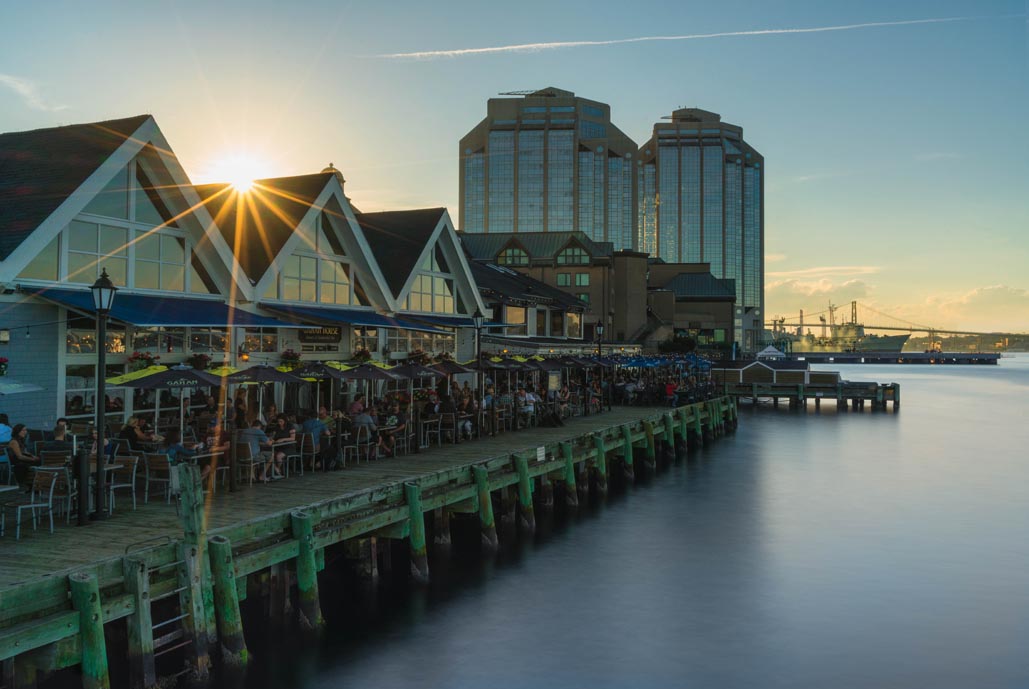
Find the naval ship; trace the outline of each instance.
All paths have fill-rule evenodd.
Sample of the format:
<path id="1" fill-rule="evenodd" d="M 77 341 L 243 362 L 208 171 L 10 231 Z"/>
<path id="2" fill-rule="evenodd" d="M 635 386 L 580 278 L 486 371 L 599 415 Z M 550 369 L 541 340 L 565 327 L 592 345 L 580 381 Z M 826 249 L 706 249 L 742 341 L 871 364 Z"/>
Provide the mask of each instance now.
<path id="1" fill-rule="evenodd" d="M 803 322 L 803 310 L 800 314 L 800 325 L 794 329 L 785 327 L 785 317 L 773 321 L 773 334 L 776 340 L 788 340 L 793 353 L 835 353 L 858 352 L 901 352 L 910 337 L 908 333 L 897 335 L 884 335 L 866 334 L 863 325 L 857 322 L 856 302 L 851 303 L 851 322 L 836 323 L 835 312 L 839 307 L 829 304 L 829 320 L 823 315 L 819 316 L 821 334 L 816 336 L 809 328 L 805 333 Z"/>

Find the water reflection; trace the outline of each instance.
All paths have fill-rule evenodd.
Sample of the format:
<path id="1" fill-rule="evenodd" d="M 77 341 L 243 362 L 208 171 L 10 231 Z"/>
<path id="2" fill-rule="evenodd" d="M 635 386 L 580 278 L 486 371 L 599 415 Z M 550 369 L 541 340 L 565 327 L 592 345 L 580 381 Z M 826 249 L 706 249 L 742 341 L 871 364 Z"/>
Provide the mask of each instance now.
<path id="1" fill-rule="evenodd" d="M 321 580 L 330 629 L 318 643 L 279 631 L 251 644 L 258 656 L 245 681 L 246 687 L 629 687 L 1023 687 L 1029 685 L 1024 639 L 1029 638 L 1029 602 L 1024 577 L 1029 568 L 1029 475 L 1025 460 L 1029 358 L 1019 357 L 994 368 L 851 367 L 844 377 L 902 383 L 902 412 L 841 412 L 826 403 L 820 414 L 743 408 L 740 432 L 698 453 L 687 462 L 583 515 L 542 527 L 539 539 L 507 547 L 495 561 L 484 561 L 463 550 L 457 532 L 452 556 L 432 560 L 433 582 L 427 589 L 409 589 L 385 577 L 375 596 L 350 579 Z"/>

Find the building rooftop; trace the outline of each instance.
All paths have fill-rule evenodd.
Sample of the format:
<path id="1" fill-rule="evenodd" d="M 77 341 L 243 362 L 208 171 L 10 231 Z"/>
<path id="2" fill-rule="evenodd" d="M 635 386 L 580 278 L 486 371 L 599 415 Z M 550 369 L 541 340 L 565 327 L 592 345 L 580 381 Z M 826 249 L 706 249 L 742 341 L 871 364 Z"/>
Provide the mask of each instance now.
<path id="1" fill-rule="evenodd" d="M 4 260 L 40 225 L 81 186 L 84 181 L 149 119 L 150 115 L 143 114 L 128 118 L 11 133 L 0 134 L 0 260 Z"/>
<path id="2" fill-rule="evenodd" d="M 237 194 L 229 183 L 199 185 L 195 187 L 225 240 L 249 278 L 259 280 L 270 266 L 325 187 L 334 176 L 330 171 L 315 174 L 257 180 L 245 195 Z"/>
<path id="3" fill-rule="evenodd" d="M 661 289 L 672 291 L 678 299 L 735 299 L 735 281 L 731 279 L 716 278 L 709 272 L 702 272 L 696 273 L 684 272 L 678 274 L 661 286 Z"/>
<path id="4" fill-rule="evenodd" d="M 473 260 L 469 262 L 472 275 L 475 280 L 480 292 L 501 302 L 512 301 L 531 303 L 542 303 L 573 310 L 585 310 L 588 305 L 570 294 L 533 278 L 506 267 L 487 262 Z"/>
<path id="5" fill-rule="evenodd" d="M 461 233 L 460 237 L 468 253 L 477 260 L 494 260 L 502 250 L 513 244 L 523 248 L 531 259 L 540 260 L 552 259 L 573 240 L 580 245 L 592 258 L 609 257 L 614 253 L 614 245 L 610 242 L 596 242 L 583 232 L 569 232 L 470 233 Z"/>
<path id="6" fill-rule="evenodd" d="M 412 271 L 417 267 L 417 263 L 446 210 L 445 208 L 424 209 L 355 214 L 374 256 L 394 296 L 398 296 Z"/>

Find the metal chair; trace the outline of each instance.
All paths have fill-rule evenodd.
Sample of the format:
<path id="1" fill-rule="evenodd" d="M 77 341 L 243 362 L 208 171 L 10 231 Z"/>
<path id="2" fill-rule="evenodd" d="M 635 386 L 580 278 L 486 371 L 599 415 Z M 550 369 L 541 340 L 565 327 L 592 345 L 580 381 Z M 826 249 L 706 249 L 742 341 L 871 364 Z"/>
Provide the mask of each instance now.
<path id="1" fill-rule="evenodd" d="M 0 448 L 0 471 L 4 472 L 5 480 L 7 485 L 13 485 L 14 481 L 14 475 L 13 466 L 7 453 L 6 447 Z"/>
<path id="2" fill-rule="evenodd" d="M 303 457 L 296 442 L 291 445 L 287 445 L 290 449 L 284 452 L 285 456 L 283 461 L 285 469 L 285 477 L 289 478 L 290 467 L 295 464 L 297 470 L 302 477 L 304 474 L 304 466 Z M 274 452 L 280 452 L 277 448 Z"/>
<path id="3" fill-rule="evenodd" d="M 57 474 L 57 480 L 54 489 L 53 494 L 56 499 L 63 502 L 66 519 L 66 523 L 70 523 L 70 516 L 72 512 L 72 505 L 79 497 L 79 487 L 72 478 L 70 468 L 65 465 L 61 465 L 57 466 L 51 465 L 36 468 L 39 470 L 44 470 L 53 472 Z"/>
<path id="4" fill-rule="evenodd" d="M 170 503 L 171 498 L 172 470 L 172 465 L 168 456 L 164 454 L 145 454 L 144 459 L 145 481 L 144 503 L 148 504 L 151 484 L 164 485 L 166 503 Z"/>
<path id="5" fill-rule="evenodd" d="M 116 456 L 114 462 L 119 467 L 111 470 L 108 475 L 109 485 L 109 498 L 110 510 L 113 514 L 115 506 L 115 490 L 126 490 L 131 491 L 133 510 L 137 509 L 136 484 L 136 479 L 139 461 L 137 457 L 131 456 Z"/>
<path id="6" fill-rule="evenodd" d="M 425 447 L 430 447 L 430 440 L 434 437 L 436 442 L 436 446 L 439 447 L 442 445 L 441 422 L 441 416 L 436 416 L 427 418 L 422 421 L 422 425 Z"/>
<path id="7" fill-rule="evenodd" d="M 29 493 L 14 501 L 0 504 L 0 536 L 4 535 L 6 523 L 6 514 L 8 510 L 14 510 L 16 517 L 16 540 L 20 540 L 20 530 L 23 511 L 29 510 L 31 514 L 33 530 L 37 530 L 39 511 L 44 510 L 49 518 L 51 535 L 54 529 L 53 520 L 53 502 L 54 492 L 58 479 L 58 472 L 51 470 L 42 470 L 37 467 L 33 467 L 33 476 Z"/>
<path id="8" fill-rule="evenodd" d="M 312 469 L 314 469 L 314 464 L 318 459 L 318 452 L 315 447 L 313 435 L 309 433 L 301 433 L 299 439 L 299 450 L 301 458 L 301 462 L 306 464 L 310 460 Z"/>
<path id="9" fill-rule="evenodd" d="M 236 445 L 236 455 L 237 481 L 242 470 L 247 469 L 248 486 L 252 486 L 254 477 L 254 468 L 260 464 L 259 457 L 254 457 L 251 446 L 248 442 L 239 441 Z"/>
<path id="10" fill-rule="evenodd" d="M 41 461 L 41 466 L 46 467 L 62 467 L 68 465 L 71 459 L 70 455 L 66 452 L 58 451 L 41 451 L 39 456 Z"/>

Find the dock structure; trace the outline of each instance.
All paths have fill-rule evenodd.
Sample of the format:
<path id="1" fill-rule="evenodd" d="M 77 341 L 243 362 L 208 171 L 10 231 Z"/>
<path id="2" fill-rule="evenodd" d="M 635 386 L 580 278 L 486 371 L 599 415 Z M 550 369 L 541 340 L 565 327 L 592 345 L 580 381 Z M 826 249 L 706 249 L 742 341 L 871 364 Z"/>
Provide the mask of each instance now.
<path id="1" fill-rule="evenodd" d="M 174 507 L 160 498 L 85 528 L 65 526 L 52 535 L 42 530 L 17 541 L 0 540 L 0 660 L 6 689 L 33 687 L 56 671 L 77 667 L 84 688 L 103 689 L 111 686 L 109 662 L 127 659 L 130 687 L 152 687 L 169 678 L 156 670 L 176 659 L 176 673 L 206 678 L 213 660 L 227 667 L 246 665 L 248 656 L 241 602 L 254 595 L 273 619 L 292 615 L 313 634 L 324 624 L 318 590 L 328 550 L 362 558 L 368 571 L 376 570 L 376 541 L 403 538 L 409 549 L 412 581 L 421 582 L 431 577 L 427 528 L 438 548 L 450 543 L 450 515 L 477 515 L 484 551 L 498 547 L 498 524 L 532 532 L 540 515 L 553 509 L 555 491 L 572 510 L 592 491 L 602 499 L 612 479 L 630 481 L 737 427 L 735 399 L 725 396 L 677 408 L 619 407 L 605 414 L 570 419 L 566 427 L 537 429 L 359 465 L 340 472 L 310 474 L 238 493 L 204 494 L 197 467 L 180 464 Z"/>
<path id="2" fill-rule="evenodd" d="M 872 409 L 886 410 L 889 404 L 895 412 L 900 409 L 900 385 L 896 383 L 858 382 L 840 381 L 836 383 L 723 383 L 720 390 L 723 394 L 735 400 L 746 399 L 755 404 L 761 399 L 771 399 L 776 407 L 781 400 L 786 401 L 791 409 L 801 409 L 806 407 L 809 401 L 813 401 L 816 409 L 820 409 L 822 401 L 829 400 L 834 401 L 838 410 L 846 410 L 849 404 L 851 410 L 860 410 L 865 408 L 866 404 Z"/>

